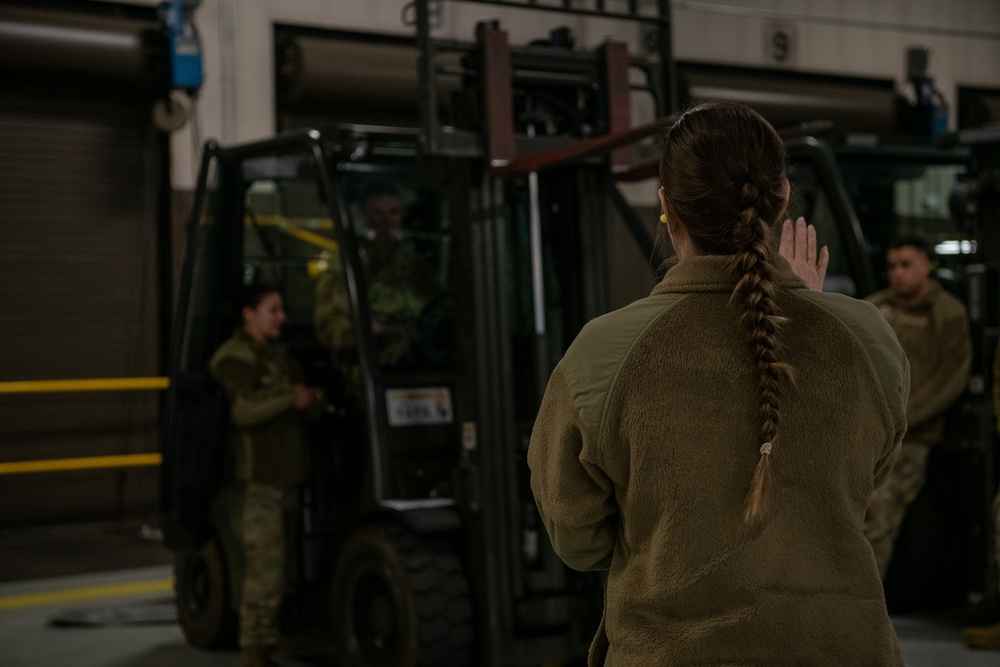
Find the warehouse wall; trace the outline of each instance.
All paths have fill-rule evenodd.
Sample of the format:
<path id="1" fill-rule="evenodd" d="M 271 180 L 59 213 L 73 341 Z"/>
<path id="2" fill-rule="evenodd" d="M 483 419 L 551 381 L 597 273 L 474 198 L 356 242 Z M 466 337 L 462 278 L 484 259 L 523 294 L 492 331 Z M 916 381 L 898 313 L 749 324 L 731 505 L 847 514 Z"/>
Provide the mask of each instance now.
<path id="1" fill-rule="evenodd" d="M 906 88 L 905 52 L 915 46 L 930 48 L 930 71 L 949 104 L 955 104 L 958 85 L 1000 89 L 1000 6 L 995 0 L 840 0 L 835 3 L 817 0 L 673 0 L 675 58 L 681 60 L 897 80 L 900 91 Z M 204 0 L 197 12 L 197 21 L 204 43 L 206 83 L 198 102 L 198 125 L 190 124 L 173 135 L 173 183 L 178 190 L 193 188 L 196 168 L 194 139 L 214 136 L 225 142 L 243 141 L 267 136 L 275 131 L 273 24 L 280 23 L 321 28 L 413 35 L 413 29 L 403 24 L 404 0 Z M 511 34 L 512 44 L 546 35 L 543 14 L 473 4 L 446 2 L 442 34 L 459 25 L 458 37 L 469 38 L 473 18 L 499 18 Z M 610 36 L 631 41 L 638 48 L 641 41 L 634 28 L 601 20 L 578 18 L 570 22 L 581 44 L 595 44 Z M 129 0 L 137 4 L 155 5 L 157 0 Z M 785 48 L 776 49 L 774 39 L 784 40 Z M 592 6 L 592 0 L 581 0 L 580 6 Z"/>

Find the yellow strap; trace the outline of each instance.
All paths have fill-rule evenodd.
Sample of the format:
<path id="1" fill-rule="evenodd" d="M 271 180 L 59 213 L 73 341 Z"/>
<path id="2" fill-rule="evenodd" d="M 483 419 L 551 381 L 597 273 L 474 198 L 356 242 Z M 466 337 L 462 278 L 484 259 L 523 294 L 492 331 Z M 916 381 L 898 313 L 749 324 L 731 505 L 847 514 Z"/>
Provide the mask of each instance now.
<path id="1" fill-rule="evenodd" d="M 0 382 L 0 394 L 50 393 L 55 392 L 114 391 L 119 390 L 161 390 L 169 387 L 169 377 L 138 377 L 136 378 L 112 378 L 24 381 Z"/>
<path id="2" fill-rule="evenodd" d="M 13 474 L 92 469 L 98 469 L 132 467 L 161 465 L 162 455 L 158 453 L 145 453 L 143 454 L 85 457 L 75 458 L 9 462 L 0 463 L 0 474 Z"/>
<path id="3" fill-rule="evenodd" d="M 329 238 L 303 228 L 293 218 L 275 215 L 261 215 L 256 217 L 246 216 L 245 223 L 276 227 L 288 234 L 318 248 L 336 253 L 339 249 L 337 242 Z M 333 229 L 332 219 L 319 219 L 313 221 L 312 226 L 317 229 Z"/>

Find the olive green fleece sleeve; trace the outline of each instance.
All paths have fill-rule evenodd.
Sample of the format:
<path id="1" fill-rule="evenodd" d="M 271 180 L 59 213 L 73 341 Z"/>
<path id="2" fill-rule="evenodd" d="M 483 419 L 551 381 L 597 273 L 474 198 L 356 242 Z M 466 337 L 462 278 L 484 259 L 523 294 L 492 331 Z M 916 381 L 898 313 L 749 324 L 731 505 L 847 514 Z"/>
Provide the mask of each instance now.
<path id="1" fill-rule="evenodd" d="M 843 295 L 799 290 L 798 295 L 824 308 L 833 314 L 852 331 L 866 354 L 883 392 L 889 428 L 873 469 L 873 485 L 876 489 L 884 482 L 899 455 L 903 438 L 907 431 L 907 407 L 910 390 L 910 364 L 895 334 L 876 306 L 870 301 L 861 301 Z"/>
<path id="2" fill-rule="evenodd" d="M 839 309 L 842 319 L 854 332 L 862 344 L 881 384 L 891 424 L 891 429 L 873 469 L 873 488 L 878 488 L 885 482 L 899 455 L 904 437 L 908 429 L 907 408 L 910 391 L 910 363 L 889 324 L 875 306 L 867 302 L 851 300 L 843 303 Z M 847 305 L 856 305 L 858 308 L 843 308 Z M 842 301 L 850 298 L 843 296 Z"/>
<path id="3" fill-rule="evenodd" d="M 907 430 L 907 423 L 905 413 L 910 387 L 910 372 L 909 363 L 904 354 L 898 362 L 893 363 L 893 359 L 882 359 L 879 363 L 884 366 L 895 366 L 897 370 L 892 374 L 884 371 L 880 374 L 885 378 L 894 378 L 882 386 L 892 407 L 891 411 L 895 420 L 895 429 L 892 439 L 883 450 L 875 465 L 873 477 L 873 488 L 878 488 L 883 484 L 894 466 L 901 449 L 903 438 Z"/>
<path id="4" fill-rule="evenodd" d="M 230 401 L 230 416 L 233 424 L 240 429 L 259 425 L 292 408 L 294 401 L 294 391 L 290 383 L 282 383 L 264 388 L 255 388 L 252 364 L 235 356 L 214 360 L 211 368 L 212 374 L 222 385 Z"/>
<path id="5" fill-rule="evenodd" d="M 610 566 L 616 540 L 617 522 L 617 508 L 611 482 L 601 469 L 590 460 L 592 442 L 582 423 L 561 367 L 557 367 L 551 377 L 535 422 L 528 453 L 528 461 L 531 472 L 531 487 L 541 516 L 555 551 L 569 567 L 582 571 L 606 569 Z"/>
<path id="6" fill-rule="evenodd" d="M 935 334 L 939 348 L 938 363 L 934 366 L 932 374 L 921 386 L 914 386 L 910 400 L 908 420 L 912 430 L 944 413 L 964 391 L 969 379 L 972 357 L 972 349 L 967 316 L 964 309 L 946 303 L 934 308 L 933 315 L 937 321 Z"/>
<path id="7" fill-rule="evenodd" d="M 878 488 L 883 484 L 894 466 L 902 446 L 903 439 L 908 429 L 907 408 L 910 391 L 910 364 L 899 342 L 888 323 L 875 306 L 869 303 L 857 301 L 858 309 L 854 312 L 841 311 L 842 320 L 850 326 L 862 344 L 881 384 L 888 411 L 891 427 L 873 470 L 873 488 Z"/>

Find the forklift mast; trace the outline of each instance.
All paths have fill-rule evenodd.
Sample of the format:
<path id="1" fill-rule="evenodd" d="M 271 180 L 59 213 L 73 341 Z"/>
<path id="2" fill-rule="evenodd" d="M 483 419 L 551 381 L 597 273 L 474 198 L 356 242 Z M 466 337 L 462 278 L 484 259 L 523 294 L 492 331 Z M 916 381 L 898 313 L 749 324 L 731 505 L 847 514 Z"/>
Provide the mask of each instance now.
<path id="1" fill-rule="evenodd" d="M 672 54 L 669 0 L 643 4 L 635 0 L 614 4 L 622 10 L 609 9 L 605 0 L 590 0 L 580 3 L 543 4 L 530 0 L 416 0 L 415 9 L 416 44 L 420 53 L 419 82 L 424 149 L 428 155 L 482 155 L 491 169 L 500 169 L 519 156 L 566 143 L 568 137 L 583 138 L 619 133 L 632 128 L 630 94 L 633 90 L 647 93 L 652 99 L 653 118 L 662 118 L 677 110 L 676 81 Z M 565 26 L 552 30 L 548 40 L 538 40 L 525 47 L 510 47 L 507 33 L 496 20 L 476 23 L 474 43 L 434 37 L 431 16 L 442 17 L 447 6 L 466 4 L 524 10 L 526 14 L 608 19 L 644 30 L 643 39 L 654 45 L 649 56 L 630 55 L 625 44 L 607 40 L 595 53 L 574 48 L 574 34 Z M 463 79 L 462 107 L 466 111 L 451 125 L 443 125 L 439 115 L 437 90 L 442 77 Z M 613 171 L 630 164 L 628 146 L 623 146 L 611 157 Z M 442 63 L 442 55 L 460 55 L 459 67 Z M 633 84 L 632 69 L 641 73 L 642 83 Z"/>

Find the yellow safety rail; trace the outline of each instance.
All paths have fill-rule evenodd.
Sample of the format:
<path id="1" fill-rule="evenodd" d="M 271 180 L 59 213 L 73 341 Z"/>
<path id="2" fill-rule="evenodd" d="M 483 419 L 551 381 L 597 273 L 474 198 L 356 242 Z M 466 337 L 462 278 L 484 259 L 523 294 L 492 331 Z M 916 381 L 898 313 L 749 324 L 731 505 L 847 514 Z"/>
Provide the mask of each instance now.
<path id="1" fill-rule="evenodd" d="M 141 377 L 139 378 L 110 378 L 0 382 L 0 394 L 12 395 L 17 394 L 81 392 L 135 390 L 162 390 L 169 387 L 169 377 Z M 143 453 L 141 454 L 101 456 L 43 460 L 8 462 L 0 462 L 0 475 L 94 469 L 104 469 L 161 465 L 162 457 L 160 453 Z"/>
<path id="2" fill-rule="evenodd" d="M 102 469 L 161 465 L 162 457 L 160 453 L 140 453 L 142 454 L 115 455 L 28 461 L 6 462 L 0 463 L 0 475 L 7 474 L 15 474 L 93 469 Z"/>
<path id="3" fill-rule="evenodd" d="M 138 377 L 136 378 L 112 378 L 22 381 L 0 382 L 0 394 L 52 393 L 69 392 L 134 390 L 161 390 L 169 387 L 169 377 Z"/>
<path id="4" fill-rule="evenodd" d="M 169 377 L 141 377 L 137 378 L 113 378 L 0 382 L 0 394 L 16 394 L 138 390 L 161 390 L 169 388 Z M 0 462 L 0 475 L 146 466 L 160 465 L 163 457 L 158 453 L 85 457 L 78 458 L 9 462 Z M 275 227 L 300 240 L 328 252 L 338 252 L 339 246 L 334 240 L 304 228 L 293 218 L 275 215 L 263 215 L 254 217 L 247 216 L 244 224 Z M 309 226 L 315 229 L 333 229 L 333 222 L 329 219 L 315 219 L 309 221 Z"/>

